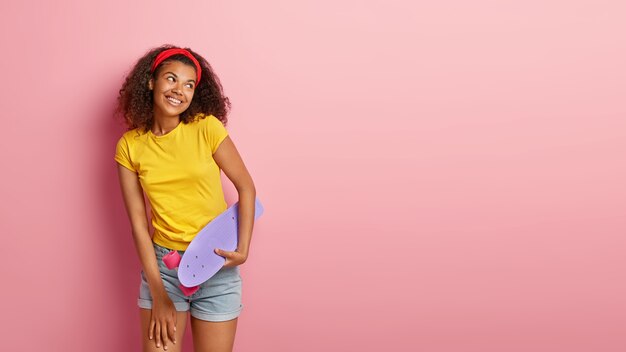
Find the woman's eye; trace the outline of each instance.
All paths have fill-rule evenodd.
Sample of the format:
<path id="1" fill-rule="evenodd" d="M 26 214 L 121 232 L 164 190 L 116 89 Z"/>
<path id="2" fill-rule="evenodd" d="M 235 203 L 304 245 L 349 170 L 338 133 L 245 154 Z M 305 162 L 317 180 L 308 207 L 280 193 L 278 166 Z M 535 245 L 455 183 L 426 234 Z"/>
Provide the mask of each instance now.
<path id="1" fill-rule="evenodd" d="M 193 84 L 190 83 L 186 85 L 190 88 L 193 88 Z"/>
<path id="2" fill-rule="evenodd" d="M 171 79 L 175 79 L 171 76 L 167 77 L 168 81 L 171 77 Z"/>

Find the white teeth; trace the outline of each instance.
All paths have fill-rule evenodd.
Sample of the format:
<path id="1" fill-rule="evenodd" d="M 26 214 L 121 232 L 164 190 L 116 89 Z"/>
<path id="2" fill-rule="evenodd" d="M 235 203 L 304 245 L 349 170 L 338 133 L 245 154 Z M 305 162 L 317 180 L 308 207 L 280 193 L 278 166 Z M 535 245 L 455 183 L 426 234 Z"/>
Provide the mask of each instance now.
<path id="1" fill-rule="evenodd" d="M 181 101 L 171 97 L 166 97 L 169 101 L 177 105 L 181 103 Z"/>

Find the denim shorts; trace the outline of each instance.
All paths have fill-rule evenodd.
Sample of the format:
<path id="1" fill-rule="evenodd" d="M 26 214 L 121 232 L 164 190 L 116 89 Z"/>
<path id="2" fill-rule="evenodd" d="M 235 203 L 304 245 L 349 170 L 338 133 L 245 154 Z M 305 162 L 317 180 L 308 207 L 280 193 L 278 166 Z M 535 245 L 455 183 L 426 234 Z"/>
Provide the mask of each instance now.
<path id="1" fill-rule="evenodd" d="M 160 272 L 166 292 L 171 299 L 177 311 L 189 311 L 192 316 L 198 319 L 215 322 L 231 320 L 238 317 L 243 308 L 242 301 L 242 282 L 239 266 L 231 267 L 223 267 L 212 277 L 200 285 L 199 289 L 192 296 L 185 296 L 180 289 L 176 268 L 169 270 L 162 261 L 163 256 L 172 250 L 153 243 Z M 141 274 L 141 282 L 139 290 L 138 307 L 148 309 L 152 309 L 152 300 L 147 280 L 142 269 Z M 185 251 L 178 251 L 181 257 Z"/>

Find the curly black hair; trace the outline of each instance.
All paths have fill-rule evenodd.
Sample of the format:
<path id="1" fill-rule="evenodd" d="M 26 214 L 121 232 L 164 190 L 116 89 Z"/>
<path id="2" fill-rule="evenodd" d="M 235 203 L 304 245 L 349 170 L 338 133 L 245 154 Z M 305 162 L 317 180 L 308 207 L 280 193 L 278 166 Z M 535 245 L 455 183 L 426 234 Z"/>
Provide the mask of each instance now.
<path id="1" fill-rule="evenodd" d="M 170 44 L 166 44 L 149 50 L 143 57 L 139 58 L 125 80 L 120 90 L 117 99 L 116 115 L 121 116 L 130 130 L 139 128 L 146 132 L 152 128 L 154 122 L 153 115 L 153 93 L 147 88 L 150 78 L 156 79 L 160 68 L 165 62 L 178 61 L 196 68 L 194 64 L 188 57 L 181 54 L 170 56 L 157 67 L 152 75 L 150 71 L 153 61 L 160 52 L 167 49 L 179 47 Z M 200 64 L 202 71 L 200 80 L 197 84 L 190 106 L 179 116 L 182 123 L 189 123 L 199 114 L 212 115 L 219 119 L 223 124 L 227 125 L 227 116 L 231 107 L 229 99 L 224 95 L 222 86 L 209 63 L 201 56 L 188 48 L 183 48 L 192 54 Z"/>

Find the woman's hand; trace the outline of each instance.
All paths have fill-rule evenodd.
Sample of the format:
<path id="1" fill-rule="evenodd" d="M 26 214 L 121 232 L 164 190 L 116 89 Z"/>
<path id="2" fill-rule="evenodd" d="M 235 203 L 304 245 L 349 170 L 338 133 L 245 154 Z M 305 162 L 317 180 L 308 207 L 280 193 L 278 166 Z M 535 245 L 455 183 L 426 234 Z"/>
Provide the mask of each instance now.
<path id="1" fill-rule="evenodd" d="M 149 339 L 157 338 L 155 340 L 157 349 L 162 344 L 165 350 L 167 350 L 168 344 L 168 340 L 176 344 L 176 339 L 175 335 L 176 329 L 176 316 L 177 316 L 174 304 L 165 291 L 164 293 L 153 299 L 153 303 L 149 331 Z"/>
<path id="2" fill-rule="evenodd" d="M 224 267 L 234 267 L 242 264 L 246 261 L 248 256 L 247 253 L 243 253 L 236 251 L 227 251 L 220 249 L 216 248 L 215 253 L 225 258 L 226 260 Z"/>

